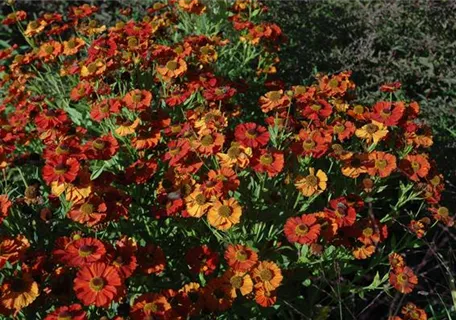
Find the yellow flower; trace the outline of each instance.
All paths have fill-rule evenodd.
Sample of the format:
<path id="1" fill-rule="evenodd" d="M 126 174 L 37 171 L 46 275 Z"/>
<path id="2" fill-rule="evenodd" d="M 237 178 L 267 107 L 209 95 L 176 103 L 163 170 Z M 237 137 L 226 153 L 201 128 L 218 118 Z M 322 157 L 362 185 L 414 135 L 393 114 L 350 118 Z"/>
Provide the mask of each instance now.
<path id="1" fill-rule="evenodd" d="M 315 168 L 309 168 L 309 175 L 304 177 L 299 175 L 295 181 L 295 185 L 300 192 L 305 196 L 309 197 L 315 194 L 318 194 L 324 191 L 327 187 L 327 183 L 328 179 L 326 174 L 322 170 L 318 170 L 315 175 Z"/>
<path id="2" fill-rule="evenodd" d="M 388 130 L 387 129 L 382 123 L 372 120 L 372 123 L 364 125 L 364 126 L 360 128 L 355 131 L 356 136 L 367 141 L 369 143 L 374 142 L 372 143 L 376 144 L 381 140 L 388 134 Z"/>

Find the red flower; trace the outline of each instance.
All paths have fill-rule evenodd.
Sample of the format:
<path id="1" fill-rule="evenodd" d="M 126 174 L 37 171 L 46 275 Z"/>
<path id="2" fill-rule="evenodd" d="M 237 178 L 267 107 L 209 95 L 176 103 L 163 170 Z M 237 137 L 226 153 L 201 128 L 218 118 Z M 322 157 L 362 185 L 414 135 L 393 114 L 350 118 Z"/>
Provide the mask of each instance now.
<path id="1" fill-rule="evenodd" d="M 257 253 L 250 248 L 239 244 L 237 245 L 228 245 L 228 246 L 225 252 L 224 257 L 228 264 L 233 270 L 241 272 L 246 272 L 250 270 L 258 261 L 258 257 Z"/>
<path id="2" fill-rule="evenodd" d="M 76 159 L 64 156 L 54 156 L 46 161 L 46 163 L 42 170 L 43 178 L 48 185 L 55 181 L 62 183 L 69 183 L 75 180 L 79 172 L 80 168 L 80 164 Z"/>
<path id="3" fill-rule="evenodd" d="M 203 273 L 206 275 L 213 273 L 217 267 L 219 260 L 218 254 L 210 249 L 206 244 L 201 246 L 195 247 L 191 249 L 186 253 L 185 258 L 186 262 L 189 264 L 191 272 L 195 274 Z"/>
<path id="4" fill-rule="evenodd" d="M 159 294 L 155 293 L 146 293 L 138 297 L 135 301 L 130 312 L 130 315 L 133 320 L 156 319 L 170 319 L 169 314 L 172 310 L 170 304 L 164 295 Z"/>
<path id="5" fill-rule="evenodd" d="M 330 124 L 334 135 L 337 136 L 337 139 L 342 142 L 345 140 L 349 139 L 354 133 L 356 129 L 356 127 L 352 122 L 339 119 Z"/>
<path id="6" fill-rule="evenodd" d="M 104 245 L 101 241 L 94 238 L 81 238 L 70 243 L 65 249 L 65 253 L 62 255 L 61 260 L 68 265 L 75 267 L 79 267 L 90 264 L 100 261 L 105 258 L 106 250 Z M 57 258 L 61 254 L 57 253 Z"/>
<path id="7" fill-rule="evenodd" d="M 107 214 L 107 206 L 105 202 L 100 198 L 94 195 L 91 196 L 78 204 L 74 204 L 71 211 L 68 212 L 68 217 L 74 221 L 82 224 L 86 224 L 87 226 L 91 227 L 97 224 L 106 218 Z"/>
<path id="8" fill-rule="evenodd" d="M 317 220 L 316 216 L 312 214 L 304 214 L 300 217 L 295 217 L 289 218 L 285 224 L 284 228 L 284 232 L 286 237 L 289 242 L 293 243 L 297 242 L 301 244 L 310 244 L 316 242 L 320 233 L 321 227 Z"/>
<path id="9" fill-rule="evenodd" d="M 140 159 L 132 164 L 126 169 L 125 173 L 126 181 L 130 183 L 133 182 L 137 184 L 143 184 L 150 180 L 156 172 L 158 165 L 154 160 L 144 160 Z"/>
<path id="10" fill-rule="evenodd" d="M 92 105 L 90 113 L 90 117 L 95 121 L 100 122 L 104 119 L 109 117 L 111 114 L 115 114 L 119 112 L 121 108 L 121 104 L 119 100 L 114 98 L 109 98 L 111 99 L 104 99 L 97 103 Z"/>
<path id="11" fill-rule="evenodd" d="M 317 121 L 322 121 L 328 118 L 332 113 L 332 106 L 328 102 L 323 99 L 317 99 L 317 100 L 309 102 L 298 104 L 302 110 L 300 114 L 310 120 Z"/>
<path id="12" fill-rule="evenodd" d="M 119 148 L 119 145 L 116 139 L 110 134 L 98 138 L 94 140 L 88 141 L 84 147 L 85 154 L 90 161 L 94 159 L 99 160 L 108 160 L 112 158 L 117 152 Z"/>
<path id="13" fill-rule="evenodd" d="M 426 178 L 430 170 L 430 164 L 425 155 L 416 154 L 418 155 L 407 155 L 404 160 L 403 158 L 400 162 L 399 166 L 408 178 L 413 181 L 418 181 L 422 178 Z"/>
<path id="14" fill-rule="evenodd" d="M 392 286 L 401 293 L 406 294 L 412 292 L 414 287 L 418 284 L 418 279 L 414 273 L 413 270 L 406 266 L 404 267 L 397 268 L 390 272 L 389 280 Z"/>
<path id="15" fill-rule="evenodd" d="M 54 311 L 48 314 L 44 319 L 45 320 L 86 320 L 87 318 L 86 312 L 83 310 L 80 304 L 73 304 L 69 306 L 63 306 L 58 308 Z"/>
<path id="16" fill-rule="evenodd" d="M 158 246 L 153 244 L 149 244 L 144 247 L 139 247 L 137 257 L 138 255 L 138 261 L 139 265 L 138 269 L 142 272 L 146 274 L 157 274 L 161 273 L 165 269 L 166 263 L 166 259 L 163 250 Z"/>
<path id="17" fill-rule="evenodd" d="M 3 194 L 4 195 L 0 195 L 0 224 L 2 223 L 4 219 L 8 216 L 10 207 L 12 206 L 12 202 L 10 200 L 9 202 L 8 196 Z"/>
<path id="18" fill-rule="evenodd" d="M 291 147 L 294 154 L 301 156 L 311 156 L 315 158 L 320 158 L 328 151 L 329 145 L 331 141 L 331 136 L 322 130 L 315 130 L 301 129 L 299 133 L 299 140 L 294 143 Z"/>
<path id="19" fill-rule="evenodd" d="M 236 140 L 246 147 L 250 147 L 255 148 L 259 146 L 264 146 L 268 143 L 269 139 L 269 133 L 265 127 L 257 125 L 258 124 L 250 122 L 248 123 L 239 124 L 235 129 L 235 136 Z"/>
<path id="20" fill-rule="evenodd" d="M 116 269 L 112 266 L 107 265 L 104 263 L 99 262 L 91 265 L 82 267 L 78 272 L 74 281 L 74 285 L 73 287 L 77 297 L 85 306 L 94 305 L 98 307 L 103 307 L 107 308 L 113 300 L 116 300 L 123 292 L 123 285 L 121 277 Z"/>
<path id="21" fill-rule="evenodd" d="M 118 270 L 120 275 L 125 279 L 129 278 L 133 273 L 138 266 L 136 254 L 137 252 L 137 247 L 135 242 L 125 236 L 120 240 L 116 242 L 116 246 L 115 251 L 112 255 L 111 260 L 112 260 L 111 264 Z"/>
<path id="22" fill-rule="evenodd" d="M 206 89 L 203 93 L 204 98 L 208 101 L 219 101 L 228 99 L 235 95 L 236 91 L 237 90 L 228 86 L 222 86 L 224 87 L 219 87 Z"/>
<path id="23" fill-rule="evenodd" d="M 62 125 L 68 121 L 68 118 L 64 110 L 60 109 L 47 109 L 49 110 L 45 110 L 39 114 L 35 117 L 35 123 L 37 127 L 43 131 L 47 130 L 52 129 L 61 125 Z"/>
<path id="24" fill-rule="evenodd" d="M 346 227 L 350 226 L 354 224 L 356 220 L 356 211 L 353 207 L 349 205 L 345 197 L 341 197 L 336 199 L 331 200 L 329 204 L 331 209 L 326 208 L 325 210 L 328 214 L 328 216 L 335 219 L 339 227 Z"/>
<path id="25" fill-rule="evenodd" d="M 190 149 L 190 145 L 188 141 L 185 139 L 181 139 L 177 140 L 174 140 L 168 143 L 168 152 L 164 155 L 163 159 L 169 161 L 169 166 L 174 166 L 189 153 Z"/>
<path id="26" fill-rule="evenodd" d="M 269 177 L 273 177 L 279 174 L 283 170 L 284 164 L 284 157 L 283 152 L 279 151 L 273 151 L 261 150 L 256 152 L 255 152 L 253 157 L 250 163 L 252 167 L 255 171 L 260 173 L 267 172 Z"/>
<path id="27" fill-rule="evenodd" d="M 371 119 L 377 121 L 386 125 L 387 126 L 393 126 L 397 125 L 403 116 L 404 115 L 405 107 L 403 102 L 394 102 L 394 103 L 382 101 L 376 103 L 373 108 L 373 112 L 369 115 Z"/>

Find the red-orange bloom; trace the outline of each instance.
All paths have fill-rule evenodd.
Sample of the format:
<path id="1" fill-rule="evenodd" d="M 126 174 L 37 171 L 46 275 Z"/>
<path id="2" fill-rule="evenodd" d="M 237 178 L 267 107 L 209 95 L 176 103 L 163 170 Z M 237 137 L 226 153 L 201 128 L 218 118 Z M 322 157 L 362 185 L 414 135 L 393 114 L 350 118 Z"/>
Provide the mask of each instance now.
<path id="1" fill-rule="evenodd" d="M 98 307 L 108 307 L 113 300 L 117 300 L 123 292 L 123 282 L 116 268 L 103 263 L 99 262 L 91 265 L 82 267 L 78 272 L 75 279 L 73 288 L 78 299 L 85 305 L 94 305 Z"/>
<path id="2" fill-rule="evenodd" d="M 172 319 L 169 316 L 172 309 L 170 304 L 164 295 L 156 293 L 146 293 L 138 297 L 135 301 L 130 312 L 130 315 L 133 320 L 156 319 Z"/>
<path id="3" fill-rule="evenodd" d="M 408 155 L 403 159 L 401 160 L 399 165 L 405 175 L 407 175 L 410 180 L 414 181 L 418 181 L 422 178 L 426 178 L 429 172 L 430 168 L 430 164 L 425 155 L 418 154 L 416 155 Z"/>
<path id="4" fill-rule="evenodd" d="M 99 261 L 105 258 L 106 250 L 104 245 L 101 241 L 94 238 L 82 238 L 72 242 L 65 248 L 65 252 L 62 258 L 63 262 L 64 262 L 70 266 L 79 267 Z M 56 256 L 61 256 L 58 252 Z"/>
<path id="5" fill-rule="evenodd" d="M 217 267 L 219 262 L 219 258 L 217 252 L 213 251 L 206 245 L 195 247 L 187 251 L 185 258 L 186 261 L 190 267 L 191 272 L 195 274 L 203 273 L 206 275 L 213 273 Z"/>
<path id="6" fill-rule="evenodd" d="M 152 93 L 146 90 L 142 90 L 136 89 L 127 93 L 123 100 L 126 106 L 131 110 L 139 111 L 143 111 L 150 107 L 150 106 L 152 99 Z"/>
<path id="7" fill-rule="evenodd" d="M 250 163 L 252 167 L 255 171 L 260 173 L 267 172 L 269 177 L 273 177 L 279 174 L 283 170 L 284 164 L 284 157 L 283 152 L 279 151 L 270 151 L 262 149 L 254 153 Z"/>
<path id="8" fill-rule="evenodd" d="M 394 155 L 384 152 L 378 151 L 374 151 L 368 155 L 368 160 L 371 161 L 371 165 L 367 169 L 368 174 L 372 176 L 377 175 L 383 178 L 388 177 L 396 168 L 396 158 Z"/>
<path id="9" fill-rule="evenodd" d="M 418 279 L 414 273 L 413 270 L 406 266 L 404 267 L 396 268 L 390 272 L 389 280 L 391 285 L 397 290 L 402 293 L 405 294 L 412 292 L 416 284 L 418 284 Z"/>
<path id="10" fill-rule="evenodd" d="M 255 300 L 257 303 L 263 307 L 269 307 L 275 304 L 277 300 L 277 295 L 275 290 L 271 291 L 267 290 L 262 287 L 260 287 L 255 289 Z"/>
<path id="11" fill-rule="evenodd" d="M 404 114 L 405 107 L 403 102 L 395 102 L 393 103 L 384 101 L 380 101 L 375 104 L 371 113 L 370 116 L 371 119 L 377 121 L 386 125 L 387 126 L 396 126 L 402 118 Z"/>
<path id="12" fill-rule="evenodd" d="M 242 272 L 246 272 L 250 270 L 258 261 L 258 257 L 257 253 L 250 248 L 239 244 L 235 245 L 229 244 L 225 252 L 224 257 L 230 267 L 236 271 Z"/>
<path id="13" fill-rule="evenodd" d="M 55 181 L 61 183 L 67 183 L 71 182 L 75 180 L 78 174 L 80 169 L 80 165 L 78 161 L 74 158 L 63 156 L 54 156 L 47 160 L 45 165 L 42 170 L 43 178 L 48 185 Z"/>
<path id="14" fill-rule="evenodd" d="M 296 242 L 302 244 L 311 244 L 316 242 L 320 233 L 321 227 L 316 218 L 314 214 L 304 214 L 300 217 L 293 217 L 289 218 L 285 224 L 284 228 L 284 232 L 286 237 L 289 242 L 294 243 Z"/>
<path id="15" fill-rule="evenodd" d="M 44 319 L 45 320 L 86 320 L 87 318 L 86 312 L 83 310 L 80 304 L 71 304 L 73 305 L 59 307 L 54 311 L 48 314 Z"/>
<path id="16" fill-rule="evenodd" d="M 88 141 L 84 147 L 84 151 L 87 159 L 92 160 L 96 159 L 97 160 L 108 160 L 112 158 L 117 152 L 119 148 L 119 145 L 116 139 L 110 134 L 102 136 L 94 140 Z"/>
<path id="17" fill-rule="evenodd" d="M 265 94 L 264 96 L 260 97 L 259 101 L 262 111 L 265 113 L 275 110 L 274 111 L 280 112 L 287 108 L 290 103 L 290 99 L 287 95 L 283 93 L 283 90 L 280 90 L 276 91 L 271 91 Z"/>
<path id="18" fill-rule="evenodd" d="M 1 195 L 0 196 L 0 224 L 2 223 L 4 219 L 8 216 L 10 207 L 12 206 L 12 202 L 10 201 L 9 200 L 7 195 L 3 194 Z"/>
<path id="19" fill-rule="evenodd" d="M 266 128 L 262 126 L 260 126 L 255 123 L 250 122 L 248 123 L 243 123 L 236 126 L 234 135 L 237 141 L 243 146 L 248 147 L 255 148 L 259 146 L 264 146 L 268 143 L 269 139 L 269 134 Z"/>
<path id="20" fill-rule="evenodd" d="M 274 262 L 270 261 L 261 261 L 252 271 L 252 277 L 255 283 L 255 288 L 262 287 L 268 291 L 272 291 L 280 286 L 283 279 L 282 273 L 280 268 Z"/>

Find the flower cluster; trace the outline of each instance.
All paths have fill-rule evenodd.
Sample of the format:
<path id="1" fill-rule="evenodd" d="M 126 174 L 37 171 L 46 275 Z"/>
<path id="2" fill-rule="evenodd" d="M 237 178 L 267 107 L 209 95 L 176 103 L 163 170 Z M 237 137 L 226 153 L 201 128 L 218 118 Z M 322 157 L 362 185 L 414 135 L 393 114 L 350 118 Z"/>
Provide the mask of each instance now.
<path id="1" fill-rule="evenodd" d="M 331 76 L 317 75 L 315 84 L 288 86 L 274 77 L 279 60 L 276 52 L 285 39 L 278 25 L 262 20 L 267 7 L 255 1 L 236 0 L 231 7 L 195 0 L 157 2 L 144 13 L 122 8 L 120 21 L 109 27 L 94 19 L 99 8 L 87 4 L 69 8 L 68 14 L 47 13 L 24 25 L 27 14 L 19 10 L 6 17 L 3 24 L 17 24 L 31 48 L 21 52 L 16 45 L 0 52 L 3 95 L 0 107 L 0 167 L 5 178 L 0 203 L 0 221 L 4 230 L 0 237 L 0 267 L 5 273 L 0 293 L 0 314 L 24 317 L 39 314 L 45 319 L 177 319 L 218 315 L 231 308 L 236 312 L 260 313 L 273 305 L 280 310 L 301 302 L 303 277 L 319 286 L 318 279 L 325 278 L 314 265 L 323 262 L 330 265 L 339 260 L 356 264 L 377 256 L 374 268 L 388 275 L 381 263 L 388 260 L 388 250 L 403 250 L 388 241 L 390 237 L 423 238 L 433 219 L 451 227 L 454 222 L 447 208 L 439 205 L 444 180 L 426 150 L 433 144 L 430 128 L 418 121 L 419 105 L 400 96 L 400 84 L 381 87 L 385 99 L 369 106 L 356 100 L 350 71 Z M 392 254 L 390 284 L 403 294 L 410 293 L 419 282 L 400 254 Z M 426 313 L 411 303 L 402 308 L 405 319 L 424 319 Z M 357 279 L 361 279 L 363 270 L 352 267 Z M 362 288 L 365 284 L 355 281 L 349 286 Z M 418 213 L 403 214 L 418 205 Z"/>

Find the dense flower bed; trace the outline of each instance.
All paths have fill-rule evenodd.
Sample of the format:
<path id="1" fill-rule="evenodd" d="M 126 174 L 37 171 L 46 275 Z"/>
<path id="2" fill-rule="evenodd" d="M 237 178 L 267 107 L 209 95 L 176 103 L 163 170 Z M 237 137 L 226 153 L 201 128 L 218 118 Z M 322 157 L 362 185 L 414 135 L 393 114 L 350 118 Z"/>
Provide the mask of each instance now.
<path id="1" fill-rule="evenodd" d="M 268 7 L 254 1 L 208 2 L 181 0 L 153 4 L 145 13 L 122 8 L 117 24 L 108 27 L 92 19 L 98 8 L 88 5 L 69 8 L 68 14 L 50 13 L 29 22 L 25 11 L 14 11 L 2 23 L 19 27 L 29 46 L 25 51 L 17 46 L 2 51 L 2 86 L 0 163 L 2 170 L 0 261 L 1 272 L 0 314 L 21 318 L 66 319 L 185 319 L 189 317 L 227 317 L 288 315 L 326 318 L 343 311 L 341 301 L 350 295 L 362 298 L 376 291 L 411 293 L 420 281 L 400 251 L 420 245 L 419 239 L 436 223 L 454 225 L 448 209 L 438 205 L 444 182 L 426 151 L 433 143 L 430 129 L 418 121 L 420 106 L 402 96 L 399 83 L 386 84 L 380 88 L 384 98 L 371 106 L 363 105 L 354 97 L 355 86 L 348 71 L 330 76 L 320 74 L 312 85 L 287 86 L 274 77 L 278 62 L 277 51 L 287 41 L 279 26 L 262 18 Z M 427 319 L 425 310 L 408 301 L 393 319 Z M 309 309 L 303 312 L 299 305 L 308 300 Z"/>

